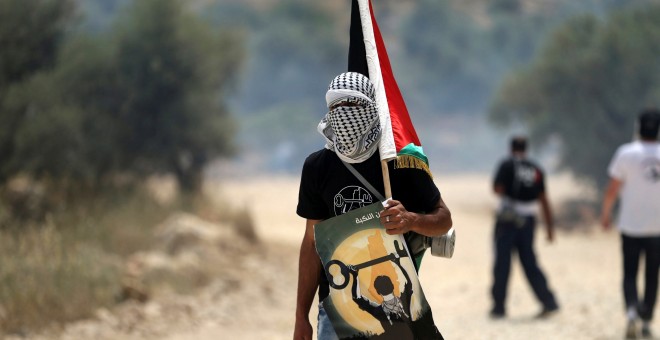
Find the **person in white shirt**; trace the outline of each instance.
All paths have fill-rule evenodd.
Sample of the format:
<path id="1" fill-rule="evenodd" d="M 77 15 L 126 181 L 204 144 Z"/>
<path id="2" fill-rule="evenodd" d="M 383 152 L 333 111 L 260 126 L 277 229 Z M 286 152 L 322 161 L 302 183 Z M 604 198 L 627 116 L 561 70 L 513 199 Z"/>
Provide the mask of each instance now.
<path id="1" fill-rule="evenodd" d="M 658 286 L 658 276 L 660 264 L 660 144 L 658 140 L 658 133 L 660 126 L 660 110 L 653 108 L 643 110 L 638 118 L 639 139 L 621 146 L 617 150 L 608 168 L 610 179 L 602 201 L 601 224 L 605 230 L 610 229 L 612 208 L 620 195 L 620 209 L 617 224 L 622 240 L 623 264 L 623 290 L 628 321 L 626 332 L 626 338 L 651 337 L 650 325 L 656 301 Z M 637 273 L 641 256 L 645 256 L 645 284 L 643 298 L 639 297 L 637 289 Z M 641 331 L 639 327 L 639 318 L 642 322 Z"/>

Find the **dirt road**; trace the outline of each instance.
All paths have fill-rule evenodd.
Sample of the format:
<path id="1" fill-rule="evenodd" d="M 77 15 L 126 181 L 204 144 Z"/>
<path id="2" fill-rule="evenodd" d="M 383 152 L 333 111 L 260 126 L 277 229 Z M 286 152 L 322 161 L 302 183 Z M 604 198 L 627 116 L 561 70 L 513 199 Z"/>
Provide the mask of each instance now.
<path id="1" fill-rule="evenodd" d="M 540 309 L 522 273 L 519 263 L 515 263 L 509 288 L 508 318 L 494 322 L 488 318 L 487 313 L 490 307 L 489 292 L 492 255 L 492 212 L 496 202 L 490 191 L 489 178 L 483 175 L 436 176 L 436 180 L 452 213 L 457 233 L 457 244 L 454 258 L 450 260 L 426 256 L 420 272 L 422 286 L 433 310 L 436 323 L 447 339 L 621 339 L 624 325 L 620 278 L 621 274 L 619 238 L 616 232 L 603 233 L 595 225 L 587 232 L 559 232 L 556 243 L 548 244 L 541 233 L 537 233 L 537 251 L 541 266 L 545 271 L 561 305 L 561 313 L 548 320 L 539 321 L 532 318 Z M 297 178 L 263 178 L 226 183 L 222 191 L 229 194 L 236 201 L 251 205 L 256 216 L 259 232 L 263 238 L 296 248 L 302 235 L 304 221 L 293 214 L 297 198 Z M 267 314 L 272 320 L 256 323 L 249 319 L 239 321 L 230 327 L 226 325 L 215 330 L 201 329 L 199 333 L 176 336 L 171 340 L 190 338 L 210 339 L 214 334 L 227 339 L 290 339 L 293 323 L 295 279 L 281 278 L 293 286 L 278 285 L 273 289 L 282 290 L 283 299 L 271 310 L 253 310 L 254 314 Z M 549 177 L 549 196 L 556 207 L 561 200 L 578 197 L 585 192 L 568 176 Z M 287 266 L 295 266 L 296 256 L 289 259 Z M 281 274 L 290 275 L 289 268 Z M 656 322 L 653 327 L 659 330 Z"/>
<path id="2" fill-rule="evenodd" d="M 561 312 L 551 319 L 539 321 L 532 318 L 540 309 L 525 279 L 518 262 L 514 264 L 509 290 L 507 319 L 494 321 L 489 318 L 492 251 L 492 212 L 496 204 L 487 175 L 440 176 L 436 175 L 436 181 L 452 213 L 457 235 L 456 255 L 450 260 L 426 256 L 420 272 L 420 279 L 426 296 L 432 308 L 436 324 L 447 339 L 572 339 L 622 339 L 625 324 L 621 288 L 621 268 L 619 238 L 616 232 L 603 233 L 594 226 L 586 232 L 559 232 L 555 244 L 548 244 L 539 231 L 536 238 L 538 258 L 561 305 Z M 220 279 L 196 296 L 160 298 L 143 305 L 127 305 L 112 313 L 100 312 L 96 319 L 72 325 L 59 339 L 165 339 L 169 340 L 252 339 L 291 339 L 294 317 L 297 276 L 297 254 L 305 222 L 295 215 L 298 179 L 282 177 L 239 179 L 217 184 L 211 188 L 235 206 L 246 206 L 253 212 L 264 252 L 248 256 L 244 266 L 236 269 L 234 276 Z M 559 202 L 582 194 L 579 184 L 565 176 L 550 176 L 548 185 L 551 202 L 557 207 Z M 656 332 L 660 332 L 657 320 L 652 327 Z M 312 311 L 310 319 L 315 320 L 316 314 Z"/>

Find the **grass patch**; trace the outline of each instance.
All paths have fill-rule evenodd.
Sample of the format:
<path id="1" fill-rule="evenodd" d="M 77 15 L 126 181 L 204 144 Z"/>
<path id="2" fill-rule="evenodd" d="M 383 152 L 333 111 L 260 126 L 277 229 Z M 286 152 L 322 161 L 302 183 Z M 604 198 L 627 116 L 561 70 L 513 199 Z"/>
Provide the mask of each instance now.
<path id="1" fill-rule="evenodd" d="M 0 299 L 3 312 L 0 318 L 0 327 L 8 332 L 24 332 L 28 329 L 45 327 L 54 322 L 64 322 L 88 316 L 99 307 L 113 304 L 118 287 L 121 266 L 119 260 L 89 244 L 69 242 L 54 226 L 46 226 L 23 231 L 0 231 Z"/>
<path id="2" fill-rule="evenodd" d="M 159 203 L 145 189 L 125 188 L 106 190 L 101 194 L 80 195 L 70 202 L 47 212 L 45 219 L 35 221 L 13 220 L 7 216 L 8 208 L 0 203 L 3 222 L 0 228 L 0 333 L 30 334 L 54 325 L 88 317 L 101 307 L 110 307 L 118 302 L 124 263 L 128 256 L 138 251 L 151 249 L 155 246 L 154 229 L 174 211 L 184 211 L 199 215 L 211 215 L 216 220 L 225 220 L 235 218 L 250 218 L 243 212 L 236 214 L 226 207 L 221 211 L 214 211 L 213 205 L 199 195 L 184 195 L 167 204 Z M 178 287 L 177 291 L 190 291 L 211 280 L 204 272 L 186 277 L 192 282 L 179 282 L 183 279 L 178 276 L 173 279 Z M 152 277 L 148 278 L 160 282 L 166 277 Z"/>

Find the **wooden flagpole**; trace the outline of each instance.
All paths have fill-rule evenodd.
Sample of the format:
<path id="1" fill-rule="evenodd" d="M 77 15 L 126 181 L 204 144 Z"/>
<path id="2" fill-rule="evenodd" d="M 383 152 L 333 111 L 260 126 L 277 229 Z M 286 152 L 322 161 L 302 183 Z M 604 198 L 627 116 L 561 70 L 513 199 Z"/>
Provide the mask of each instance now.
<path id="1" fill-rule="evenodd" d="M 385 194 L 385 198 L 388 199 L 392 198 L 392 194 L 389 175 L 389 171 L 388 167 L 387 160 L 381 160 L 381 165 L 383 177 Z"/>
<path id="2" fill-rule="evenodd" d="M 354 72 L 358 72 L 370 77 L 379 73 L 378 58 L 375 59 L 376 63 L 376 70 L 372 70 L 368 62 L 367 53 L 365 44 L 366 40 L 363 31 L 372 31 L 371 35 L 367 40 L 375 42 L 372 27 L 364 28 L 362 21 L 362 16 L 368 20 L 371 18 L 370 11 L 371 4 L 369 0 L 352 0 L 351 17 L 349 55 L 349 61 L 348 70 Z M 392 197 L 392 193 L 387 160 L 381 160 L 381 166 L 384 184 L 385 198 L 388 199 Z M 387 101 L 385 101 L 383 106 L 387 106 Z M 369 45 L 374 49 L 376 45 Z"/>

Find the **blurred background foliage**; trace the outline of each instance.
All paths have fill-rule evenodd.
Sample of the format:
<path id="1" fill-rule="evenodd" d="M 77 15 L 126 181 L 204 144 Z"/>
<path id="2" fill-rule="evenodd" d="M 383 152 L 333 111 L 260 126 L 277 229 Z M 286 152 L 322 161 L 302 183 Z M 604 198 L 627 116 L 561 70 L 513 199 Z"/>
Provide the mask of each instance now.
<path id="1" fill-rule="evenodd" d="M 88 316 L 96 307 L 113 304 L 119 258 L 148 246 L 151 227 L 170 210 L 215 210 L 199 198 L 204 177 L 269 173 L 298 174 L 305 156 L 324 145 L 315 127 L 326 111 L 324 96 L 329 81 L 347 67 L 350 1 L 255 0 L 0 0 L 0 250 L 0 328 L 15 330 Z M 490 172 L 507 151 L 508 138 L 513 132 L 530 134 L 535 154 L 550 171 L 568 170 L 598 190 L 604 185 L 607 164 L 617 145 L 633 139 L 635 117 L 642 107 L 660 105 L 660 0 L 372 0 L 402 94 L 435 172 Z M 154 201 L 142 188 L 154 176 L 172 176 L 184 195 L 166 205 Z M 52 279 L 60 283 L 45 291 L 37 282 Z M 87 270 L 101 263 L 100 272 Z"/>
<path id="2" fill-rule="evenodd" d="M 6 29 L 1 34 L 12 52 L 2 54 L 2 70 L 9 70 L 1 75 L 0 100 L 1 137 L 0 148 L 3 161 L 0 167 L 0 181 L 5 181 L 18 174 L 28 174 L 37 179 L 50 178 L 54 183 L 62 179 L 79 181 L 92 188 L 99 188 L 118 174 L 127 174 L 139 179 L 154 173 L 175 173 L 183 190 L 198 191 L 203 168 L 212 159 L 232 153 L 235 128 L 224 99 L 233 87 L 245 51 L 237 33 L 216 30 L 177 0 L 149 0 L 130 3 L 117 14 L 115 23 L 96 33 L 78 28 L 84 17 L 72 1 L 2 1 L 8 10 L 1 12 L 12 18 L 23 16 L 22 20 L 2 21 Z M 34 27 L 25 27 L 25 22 L 33 23 Z"/>
<path id="3" fill-rule="evenodd" d="M 533 62 L 510 75 L 500 89 L 491 107 L 490 116 L 494 122 L 505 124 L 511 121 L 523 121 L 529 128 L 530 134 L 539 144 L 553 138 L 561 141 L 560 165 L 579 176 L 602 188 L 607 180 L 607 172 L 597 169 L 604 169 L 618 145 L 633 138 L 636 132 L 634 118 L 641 108 L 660 105 L 660 60 L 657 56 L 660 51 L 660 5 L 614 12 L 603 18 L 585 15 L 572 18 L 550 36 Z"/>
<path id="4" fill-rule="evenodd" d="M 236 121 L 230 114 L 226 98 L 234 91 L 246 50 L 240 31 L 218 29 L 200 15 L 200 9 L 178 0 L 103 1 L 51 0 L 0 0 L 0 164 L 0 337 L 6 332 L 24 334 L 35 329 L 92 315 L 98 308 L 118 303 L 124 259 L 132 253 L 150 248 L 155 227 L 173 211 L 188 211 L 200 215 L 211 206 L 202 193 L 203 171 L 208 162 L 235 153 Z M 172 176 L 182 194 L 159 202 L 150 183 L 153 176 Z M 203 217 L 231 223 L 233 214 L 230 207 L 214 208 L 214 213 Z"/>
<path id="5" fill-rule="evenodd" d="M 614 144 L 630 140 L 630 130 L 604 148 L 593 149 L 582 143 L 568 142 L 561 131 L 555 131 L 543 139 L 529 121 L 517 117 L 507 120 L 493 118 L 498 90 L 507 77 L 543 57 L 541 49 L 557 30 L 565 29 L 575 17 L 587 17 L 598 22 L 606 22 L 613 13 L 625 13 L 657 6 L 658 1 L 631 1 L 611 0 L 567 1 L 500 0 L 494 1 L 433 1 L 429 0 L 409 1 L 379 0 L 373 2 L 398 82 L 433 168 L 440 172 L 490 172 L 499 158 L 506 154 L 508 137 L 513 133 L 533 134 L 535 152 L 549 169 L 567 169 L 593 184 L 601 184 L 607 162 L 614 150 Z M 239 122 L 237 159 L 244 162 L 243 168 L 297 173 L 305 156 L 323 144 L 314 127 L 325 111 L 323 96 L 329 79 L 346 68 L 349 1 L 319 4 L 293 0 L 280 1 L 246 2 L 231 1 L 215 2 L 206 13 L 216 23 L 247 33 L 247 60 L 239 78 L 238 91 L 228 102 Z M 585 158 L 583 170 L 573 158 L 575 149 L 584 149 L 583 154 L 601 153 L 598 163 Z M 622 118 L 631 123 L 642 106 L 630 103 Z M 583 96 L 583 100 L 598 105 L 596 97 Z M 655 63 L 656 58 L 646 58 L 647 63 Z M 625 59 L 612 61 L 625 65 Z"/>
<path id="6" fill-rule="evenodd" d="M 323 145 L 314 128 L 325 111 L 323 96 L 329 79 L 346 69 L 350 1 L 315 3 L 298 0 L 270 1 L 82 0 L 46 1 L 1 0 L 0 40 L 3 46 L 0 62 L 0 157 L 0 183 L 22 172 L 38 178 L 73 179 L 97 188 L 121 173 L 139 179 L 154 173 L 175 173 L 183 189 L 197 191 L 205 167 L 221 157 L 233 156 L 247 172 L 274 171 L 297 173 L 306 154 Z M 388 48 L 396 76 L 434 168 L 440 171 L 491 171 L 494 162 L 506 152 L 506 136 L 513 131 L 530 133 L 555 164 L 597 183 L 602 183 L 603 169 L 615 144 L 629 140 L 631 120 L 642 106 L 655 104 L 654 73 L 642 71 L 655 69 L 653 26 L 658 1 L 589 0 L 585 1 L 483 0 L 408 1 L 380 0 L 373 2 Z M 575 130 L 549 117 L 561 115 L 573 116 L 576 105 L 588 120 L 577 122 L 573 126 L 588 125 L 610 143 L 596 150 L 575 138 Z M 603 88 L 606 92 L 578 91 L 571 79 Z M 628 129 L 618 134 L 608 130 L 608 123 Z M 488 121 L 506 129 L 493 130 Z M 554 87 L 541 84 L 555 78 Z M 603 111 L 615 116 L 607 122 Z M 602 126 L 590 123 L 603 119 Z"/>

